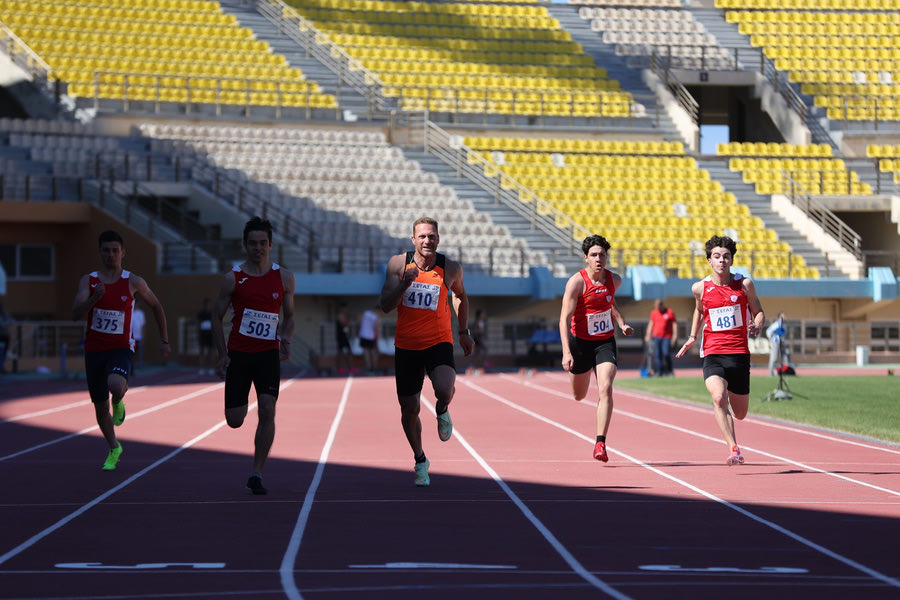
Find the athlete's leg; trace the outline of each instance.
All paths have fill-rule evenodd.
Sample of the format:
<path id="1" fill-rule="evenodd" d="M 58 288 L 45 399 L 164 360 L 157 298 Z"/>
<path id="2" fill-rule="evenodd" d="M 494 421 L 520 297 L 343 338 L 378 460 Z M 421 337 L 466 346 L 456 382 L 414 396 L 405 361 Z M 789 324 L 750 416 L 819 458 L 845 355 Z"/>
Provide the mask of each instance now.
<path id="1" fill-rule="evenodd" d="M 732 413 L 734 418 L 738 420 L 743 420 L 747 415 L 749 407 L 749 394 L 735 394 L 729 391 L 728 398 Z"/>
<path id="2" fill-rule="evenodd" d="M 112 396 L 112 400 L 113 404 L 117 404 L 125 395 L 128 389 L 128 380 L 120 374 L 112 373 L 107 376 L 107 385 Z"/>
<path id="3" fill-rule="evenodd" d="M 432 370 L 429 375 L 435 396 L 435 408 L 437 414 L 442 414 L 447 411 L 450 403 L 455 393 L 455 383 L 456 373 L 454 368 L 448 365 L 439 365 Z"/>
<path id="4" fill-rule="evenodd" d="M 612 394 L 613 382 L 617 372 L 617 368 L 616 364 L 608 362 L 599 363 L 595 368 L 599 392 L 597 414 L 597 435 L 606 436 L 609 426 L 613 409 L 613 396 Z"/>
<path id="5" fill-rule="evenodd" d="M 729 396 L 727 386 L 727 381 L 722 377 L 714 375 L 709 377 L 705 380 L 705 384 L 711 396 L 716 421 L 729 447 L 735 446 L 736 444 L 734 425 L 731 413 L 729 411 Z M 745 403 L 743 415 L 740 418 L 746 415 L 746 405 Z M 746 403 L 749 395 L 743 397 Z"/>
<path id="6" fill-rule="evenodd" d="M 401 409 L 401 424 L 409 444 L 416 458 L 421 457 L 424 453 L 422 443 L 422 424 L 419 416 L 420 410 L 420 394 L 410 395 L 397 396 Z"/>
<path id="7" fill-rule="evenodd" d="M 589 388 L 592 371 L 589 370 L 583 373 L 574 374 L 574 373 L 570 374 L 570 379 L 573 397 L 577 401 L 581 401 L 586 397 Z"/>
<path id="8" fill-rule="evenodd" d="M 97 423 L 110 449 L 115 449 L 118 445 L 115 429 L 110 411 L 110 404 L 108 399 L 93 403 Z"/>
<path id="9" fill-rule="evenodd" d="M 276 398 L 270 395 L 260 395 L 258 399 L 258 423 L 254 443 L 255 447 L 253 472 L 261 474 L 274 440 L 275 432 L 275 426 Z"/>

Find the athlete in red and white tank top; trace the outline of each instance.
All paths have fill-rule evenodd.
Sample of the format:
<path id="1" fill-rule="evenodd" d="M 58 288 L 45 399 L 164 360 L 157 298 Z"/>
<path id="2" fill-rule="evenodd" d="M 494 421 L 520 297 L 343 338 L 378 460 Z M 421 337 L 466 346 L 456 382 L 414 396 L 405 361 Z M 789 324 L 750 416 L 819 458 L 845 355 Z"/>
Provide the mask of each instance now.
<path id="1" fill-rule="evenodd" d="M 713 354 L 749 354 L 748 333 L 749 314 L 747 297 L 743 289 L 743 275 L 735 272 L 731 281 L 725 285 L 719 285 L 713 282 L 710 275 L 703 280 L 703 290 L 701 298 L 704 321 L 702 343 L 700 355 L 705 356 Z"/>
<path id="2" fill-rule="evenodd" d="M 85 351 L 95 352 L 128 348 L 134 352 L 135 346 L 131 325 L 134 303 L 134 299 L 130 287 L 130 271 L 123 270 L 118 280 L 110 284 L 104 284 L 105 292 L 98 302 L 91 307 L 87 315 L 87 328 L 85 334 Z M 89 285 L 91 290 L 102 283 L 98 271 L 89 274 Z"/>
<path id="3" fill-rule="evenodd" d="M 284 296 L 284 286 L 279 264 L 272 263 L 271 269 L 261 276 L 252 276 L 243 271 L 239 265 L 234 267 L 235 286 L 231 301 L 233 317 L 228 343 L 228 350 L 251 353 L 280 348 L 280 337 L 278 333 L 279 316 Z"/>
<path id="4" fill-rule="evenodd" d="M 611 272 L 605 269 L 601 270 L 603 283 L 594 283 L 585 268 L 579 271 L 584 283 L 584 291 L 578 299 L 572 318 L 570 333 L 579 338 L 589 340 L 603 340 L 611 338 L 615 334 L 612 313 L 615 295 L 615 283 Z"/>

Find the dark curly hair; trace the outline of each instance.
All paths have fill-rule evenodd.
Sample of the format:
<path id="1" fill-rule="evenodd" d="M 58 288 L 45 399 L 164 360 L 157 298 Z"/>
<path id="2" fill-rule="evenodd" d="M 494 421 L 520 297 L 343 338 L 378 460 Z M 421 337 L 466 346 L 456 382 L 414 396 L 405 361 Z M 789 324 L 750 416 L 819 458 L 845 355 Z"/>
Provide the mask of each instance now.
<path id="1" fill-rule="evenodd" d="M 737 249 L 735 241 L 729 237 L 725 236 L 717 236 L 712 237 L 706 242 L 705 247 L 706 255 L 708 259 L 711 257 L 712 250 L 716 247 L 726 248 L 731 254 L 733 258 L 736 253 Z"/>
<path id="2" fill-rule="evenodd" d="M 611 246 L 609 242 L 602 236 L 598 235 L 591 235 L 584 239 L 582 246 L 584 256 L 587 256 L 590 250 L 594 246 L 599 246 L 608 252 Z"/>

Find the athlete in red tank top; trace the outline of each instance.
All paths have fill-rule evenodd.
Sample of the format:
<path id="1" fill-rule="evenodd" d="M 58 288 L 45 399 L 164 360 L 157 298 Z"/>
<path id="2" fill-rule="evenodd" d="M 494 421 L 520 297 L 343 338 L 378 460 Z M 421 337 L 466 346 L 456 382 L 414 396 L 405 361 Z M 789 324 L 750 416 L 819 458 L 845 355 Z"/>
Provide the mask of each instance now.
<path id="1" fill-rule="evenodd" d="M 743 419 L 748 412 L 749 402 L 750 357 L 747 336 L 757 337 L 766 319 L 752 280 L 737 273 L 730 273 L 737 247 L 730 237 L 714 236 L 706 242 L 706 256 L 713 274 L 702 280 L 695 282 L 692 287 L 695 303 L 689 336 L 675 358 L 683 357 L 693 345 L 702 326 L 703 340 L 702 351 L 704 379 L 713 403 L 716 421 L 731 451 L 726 463 L 730 465 L 743 464 L 744 458 L 737 443 L 733 418 Z"/>
<path id="2" fill-rule="evenodd" d="M 294 330 L 294 301 L 295 279 L 290 271 L 272 262 L 270 258 L 273 231 L 271 222 L 255 216 L 245 224 L 242 238 L 247 260 L 223 275 L 212 312 L 212 335 L 218 354 L 216 373 L 225 380 L 225 418 L 230 427 L 239 428 L 247 415 L 251 385 L 255 388 L 258 404 L 258 423 L 254 441 L 255 447 L 252 470 L 246 486 L 255 496 L 268 493 L 262 482 L 262 472 L 274 440 L 275 426 L 275 406 L 280 388 L 280 362 L 289 359 L 291 338 Z M 223 318 L 230 307 L 234 315 L 226 347 Z"/>
<path id="3" fill-rule="evenodd" d="M 137 298 L 149 307 L 156 321 L 161 342 L 159 355 L 164 359 L 170 354 L 166 318 L 162 305 L 143 278 L 123 269 L 122 262 L 125 255 L 124 241 L 117 232 L 109 230 L 101 233 L 98 240 L 102 268 L 81 277 L 72 310 L 73 320 L 86 319 L 85 346 L 85 364 L 86 378 L 98 425 L 109 447 L 109 452 L 102 469 L 115 470 L 123 449 L 115 434 L 115 426 L 122 424 L 125 418 L 124 396 L 127 391 L 134 346 L 131 324 L 134 305 Z M 112 415 L 110 411 L 110 394 L 112 398 Z"/>
<path id="4" fill-rule="evenodd" d="M 617 372 L 617 352 L 614 335 L 614 323 L 618 325 L 625 336 L 633 335 L 633 328 L 625 322 L 615 303 L 615 291 L 621 284 L 620 275 L 606 269 L 610 244 L 603 236 L 593 235 L 584 240 L 582 246 L 586 267 L 570 277 L 565 288 L 560 315 L 559 328 L 562 347 L 562 367 L 571 373 L 570 380 L 574 399 L 579 401 L 586 397 L 592 372 L 596 375 L 599 391 L 599 398 L 597 412 L 597 435 L 593 455 L 596 460 L 607 462 L 606 438 L 613 409 L 612 383 Z"/>

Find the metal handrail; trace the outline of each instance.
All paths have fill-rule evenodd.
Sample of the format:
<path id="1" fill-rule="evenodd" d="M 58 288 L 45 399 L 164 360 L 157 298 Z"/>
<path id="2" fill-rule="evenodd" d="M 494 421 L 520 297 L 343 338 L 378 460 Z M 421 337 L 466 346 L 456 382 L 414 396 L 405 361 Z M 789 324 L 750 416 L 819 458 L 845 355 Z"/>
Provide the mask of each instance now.
<path id="1" fill-rule="evenodd" d="M 780 184 L 785 194 L 797 208 L 803 211 L 804 215 L 816 224 L 828 235 L 838 242 L 841 248 L 848 252 L 859 262 L 863 263 L 863 253 L 860 235 L 811 194 L 798 182 L 785 171 L 779 171 L 781 177 Z"/>
<path id="2" fill-rule="evenodd" d="M 493 163 L 452 136 L 430 120 L 424 119 L 424 149 L 454 168 L 461 175 L 472 181 L 491 194 L 497 202 L 503 204 L 528 220 L 534 229 L 540 230 L 559 243 L 562 248 L 573 254 L 580 252 L 580 240 L 592 234 L 588 230 L 544 200 L 534 192 L 509 176 Z M 497 174 L 496 178 L 484 175 L 486 169 Z"/>
<path id="3" fill-rule="evenodd" d="M 387 113 L 392 107 L 387 101 L 383 93 L 384 84 L 379 77 L 350 55 L 340 46 L 331 41 L 327 34 L 316 28 L 313 23 L 301 15 L 292 7 L 279 0 L 256 0 L 256 10 L 278 27 L 280 33 L 286 35 L 297 43 L 310 55 L 314 57 L 338 76 L 340 85 L 345 83 L 366 99 L 370 114 L 374 112 Z"/>

